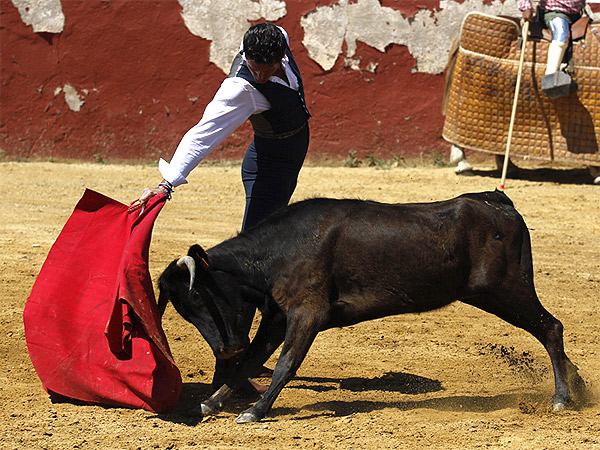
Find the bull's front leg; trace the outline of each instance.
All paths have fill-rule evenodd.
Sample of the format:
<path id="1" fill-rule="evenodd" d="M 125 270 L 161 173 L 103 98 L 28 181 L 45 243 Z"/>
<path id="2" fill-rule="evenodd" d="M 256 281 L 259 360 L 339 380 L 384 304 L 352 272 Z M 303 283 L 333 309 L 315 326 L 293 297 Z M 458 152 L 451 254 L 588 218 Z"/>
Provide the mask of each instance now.
<path id="1" fill-rule="evenodd" d="M 304 307 L 300 307 L 288 313 L 287 326 L 283 348 L 274 370 L 271 383 L 267 391 L 256 404 L 238 416 L 237 423 L 243 423 L 258 422 L 268 414 L 275 400 L 283 388 L 295 375 L 320 329 L 324 320 L 324 315 L 322 311 L 317 311 Z"/>
<path id="2" fill-rule="evenodd" d="M 262 319 L 256 334 L 251 344 L 241 357 L 239 362 L 235 368 L 235 372 L 231 374 L 222 386 L 214 392 L 212 396 L 206 400 L 201 405 L 201 411 L 202 415 L 207 415 L 214 414 L 220 411 L 227 400 L 232 396 L 233 392 L 247 384 L 247 381 L 251 374 L 256 373 L 281 344 L 284 340 L 286 324 L 285 316 L 281 313 L 273 315 L 263 315 Z"/>

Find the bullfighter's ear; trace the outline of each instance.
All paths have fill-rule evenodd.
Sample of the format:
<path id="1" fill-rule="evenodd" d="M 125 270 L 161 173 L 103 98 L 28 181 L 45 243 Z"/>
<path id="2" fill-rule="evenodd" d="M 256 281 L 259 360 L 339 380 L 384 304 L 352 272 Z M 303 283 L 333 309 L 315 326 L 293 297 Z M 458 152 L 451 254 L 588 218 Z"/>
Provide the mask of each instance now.
<path id="1" fill-rule="evenodd" d="M 188 251 L 188 255 L 194 258 L 194 259 L 200 266 L 204 270 L 208 269 L 209 265 L 209 260 L 208 256 L 201 246 L 197 244 L 192 245 Z"/>

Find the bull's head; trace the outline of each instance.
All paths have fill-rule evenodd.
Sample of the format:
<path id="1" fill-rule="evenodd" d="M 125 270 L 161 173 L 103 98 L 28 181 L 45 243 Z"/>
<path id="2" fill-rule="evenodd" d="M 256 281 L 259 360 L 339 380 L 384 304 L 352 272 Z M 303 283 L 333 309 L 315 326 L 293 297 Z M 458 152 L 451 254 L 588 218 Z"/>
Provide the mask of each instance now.
<path id="1" fill-rule="evenodd" d="M 158 303 L 159 311 L 162 317 L 169 299 L 181 316 L 196 327 L 210 346 L 217 358 L 222 359 L 230 358 L 240 353 L 247 347 L 249 342 L 246 333 L 240 331 L 237 325 L 241 314 L 241 303 L 233 281 L 230 275 L 210 268 L 208 256 L 200 246 L 194 245 L 189 250 L 188 255 L 174 261 L 168 266 L 160 277 L 159 284 L 160 293 Z"/>

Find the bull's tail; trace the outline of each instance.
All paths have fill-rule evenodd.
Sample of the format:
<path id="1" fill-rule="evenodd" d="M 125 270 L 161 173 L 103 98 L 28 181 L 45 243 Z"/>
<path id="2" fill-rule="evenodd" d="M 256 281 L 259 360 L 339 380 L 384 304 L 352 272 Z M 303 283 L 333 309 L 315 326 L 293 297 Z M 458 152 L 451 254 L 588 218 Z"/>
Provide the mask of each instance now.
<path id="1" fill-rule="evenodd" d="M 496 201 L 500 203 L 506 204 L 514 208 L 514 205 L 512 201 L 504 192 L 497 189 L 495 189 L 495 191 L 488 193 L 493 196 L 495 200 Z"/>

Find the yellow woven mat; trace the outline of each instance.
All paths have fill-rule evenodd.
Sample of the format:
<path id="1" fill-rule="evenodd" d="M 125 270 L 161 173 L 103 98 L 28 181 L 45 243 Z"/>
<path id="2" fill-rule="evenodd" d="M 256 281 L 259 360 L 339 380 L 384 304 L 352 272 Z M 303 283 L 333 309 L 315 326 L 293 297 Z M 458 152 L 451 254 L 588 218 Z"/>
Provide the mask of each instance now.
<path id="1" fill-rule="evenodd" d="M 518 20 L 470 12 L 463 22 L 454 70 L 449 69 L 450 82 L 446 100 L 446 118 L 442 136 L 450 142 L 464 148 L 500 154 L 505 154 L 520 54 L 520 28 Z M 576 92 L 562 98 L 551 100 L 541 91 L 541 79 L 545 72 L 548 42 L 531 40 L 527 42 L 517 110 L 511 145 L 511 155 L 558 161 L 578 161 L 600 165 L 600 42 L 592 31 L 596 31 L 600 37 L 600 24 L 593 24 L 594 30 L 589 29 L 583 42 L 574 44 L 573 53 L 574 71 L 571 75 L 578 87 Z"/>

